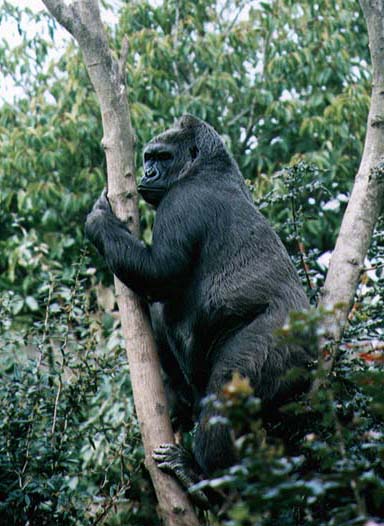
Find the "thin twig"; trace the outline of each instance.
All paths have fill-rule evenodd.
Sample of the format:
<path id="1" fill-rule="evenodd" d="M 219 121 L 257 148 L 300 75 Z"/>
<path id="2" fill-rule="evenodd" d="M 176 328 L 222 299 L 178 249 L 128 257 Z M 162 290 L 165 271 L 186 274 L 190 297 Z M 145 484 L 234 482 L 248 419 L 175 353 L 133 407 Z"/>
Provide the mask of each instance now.
<path id="1" fill-rule="evenodd" d="M 379 269 L 384 267 L 384 263 L 382 264 L 373 265 L 370 267 L 365 267 L 361 270 L 364 272 L 375 270 Z"/>
<path id="2" fill-rule="evenodd" d="M 126 483 L 128 484 L 123 485 L 120 489 L 114 496 L 104 502 L 103 508 L 101 512 L 95 519 L 93 522 L 93 526 L 96 526 L 102 522 L 108 514 L 111 509 L 115 506 L 120 498 L 124 493 L 128 488 L 129 490 L 130 483 Z"/>
<path id="3" fill-rule="evenodd" d="M 295 236 L 297 244 L 301 262 L 306 278 L 307 284 L 310 289 L 313 290 L 313 285 L 309 275 L 309 268 L 305 260 L 306 255 L 303 243 L 300 241 L 300 237 L 297 226 L 297 217 L 295 199 L 294 197 L 291 197 L 291 206 L 293 221 L 293 225 L 295 233 Z"/>
<path id="4" fill-rule="evenodd" d="M 45 311 L 45 315 L 43 333 L 39 343 L 37 347 L 39 354 L 36 366 L 36 374 L 37 374 L 41 366 L 43 360 L 44 350 L 44 345 L 47 337 L 48 331 L 49 314 L 50 314 L 49 308 L 51 303 L 55 280 L 52 274 L 50 276 L 50 285 L 49 285 L 47 302 Z M 23 482 L 22 478 L 26 471 L 29 461 L 29 456 L 34 423 L 36 411 L 38 406 L 38 402 L 33 405 L 31 413 L 27 432 L 26 443 L 25 456 L 24 463 L 19 476 L 19 484 L 22 489 L 23 486 Z"/>
<path id="5" fill-rule="evenodd" d="M 55 280 L 52 274 L 50 276 L 50 283 L 48 292 L 48 296 L 46 306 L 45 313 L 44 326 L 43 333 L 37 348 L 39 353 L 36 369 L 38 371 L 42 363 L 43 356 L 44 352 L 44 347 L 48 332 L 49 310 L 52 298 L 54 288 L 54 284 Z"/>

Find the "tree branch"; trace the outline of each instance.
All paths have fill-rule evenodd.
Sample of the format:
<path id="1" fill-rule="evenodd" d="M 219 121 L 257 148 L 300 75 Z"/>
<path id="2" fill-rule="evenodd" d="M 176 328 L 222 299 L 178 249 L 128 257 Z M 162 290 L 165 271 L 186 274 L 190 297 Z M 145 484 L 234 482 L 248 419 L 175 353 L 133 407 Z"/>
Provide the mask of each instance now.
<path id="1" fill-rule="evenodd" d="M 74 3 L 67 5 L 61 0 L 43 0 L 43 2 L 49 11 L 60 24 L 69 32 L 73 35 L 74 29 L 74 25 L 76 18 L 75 7 Z"/>
<path id="2" fill-rule="evenodd" d="M 346 211 L 344 215 L 326 279 L 320 304 L 335 310 L 326 318 L 324 325 L 327 339 L 332 343 L 340 339 L 350 310 L 363 268 L 364 261 L 370 245 L 374 228 L 381 210 L 384 196 L 384 23 L 384 0 L 359 0 L 367 23 L 373 71 L 373 80 L 371 100 L 363 155 Z M 327 372 L 332 368 L 334 357 L 334 350 L 323 364 L 323 369 Z"/>
<path id="3" fill-rule="evenodd" d="M 139 220 L 137 202 L 137 192 L 134 174 L 134 138 L 126 92 L 124 69 L 128 52 L 128 40 L 124 39 L 120 60 L 116 61 L 112 56 L 102 24 L 97 0 L 79 0 L 67 7 L 62 0 L 42 0 L 49 11 L 76 39 L 82 51 L 87 70 L 99 100 L 104 133 L 103 142 L 107 161 L 108 197 L 115 214 L 128 225 L 132 233 L 139 234 Z M 145 452 L 145 464 L 150 473 L 159 503 L 160 516 L 167 526 L 198 526 L 198 521 L 186 495 L 174 479 L 160 471 L 152 458 L 153 449 L 163 443 L 175 442 L 168 414 L 168 408 L 160 372 L 160 366 L 150 325 L 138 298 L 115 277 L 115 284 L 123 332 L 130 369 L 130 374 L 136 410 L 141 430 Z"/>

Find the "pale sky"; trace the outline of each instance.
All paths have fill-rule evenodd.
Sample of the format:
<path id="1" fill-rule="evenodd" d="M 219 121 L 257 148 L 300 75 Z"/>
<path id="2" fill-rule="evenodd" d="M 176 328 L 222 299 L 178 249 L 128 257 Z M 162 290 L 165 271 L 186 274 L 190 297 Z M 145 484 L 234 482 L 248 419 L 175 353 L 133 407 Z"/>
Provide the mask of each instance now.
<path id="1" fill-rule="evenodd" d="M 3 20 L 0 25 L 0 39 L 5 39 L 11 48 L 21 44 L 21 39 L 15 22 Z M 3 100 L 10 102 L 16 97 L 22 95 L 22 90 L 14 85 L 12 79 L 3 77 L 1 73 L 2 68 L 0 62 L 0 105 Z M 55 48 L 50 51 L 49 56 L 53 58 L 61 55 L 66 45 L 72 37 L 58 23 L 55 33 Z M 28 7 L 33 11 L 37 12 L 41 10 L 47 10 L 41 0 L 10 0 L 10 3 L 22 8 Z M 120 4 L 120 0 L 111 0 L 112 10 L 107 11 L 102 9 L 102 18 L 104 22 L 113 25 L 116 21 L 116 13 Z M 27 31 L 28 36 L 32 38 L 37 33 L 44 34 L 49 38 L 45 24 L 29 24 Z M 3 5 L 3 0 L 0 0 L 0 12 Z M 22 29 L 26 30 L 26 24 L 24 24 Z"/>

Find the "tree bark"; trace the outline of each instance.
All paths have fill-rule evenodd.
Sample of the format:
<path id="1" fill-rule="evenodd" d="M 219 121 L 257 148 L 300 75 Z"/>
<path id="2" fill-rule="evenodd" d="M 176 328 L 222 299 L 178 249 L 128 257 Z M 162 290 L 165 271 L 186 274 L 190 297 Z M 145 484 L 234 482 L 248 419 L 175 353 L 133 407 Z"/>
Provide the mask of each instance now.
<path id="1" fill-rule="evenodd" d="M 340 230 L 332 256 L 320 303 L 329 312 L 324 323 L 326 338 L 332 342 L 340 339 L 350 311 L 372 237 L 373 231 L 382 207 L 384 192 L 384 0 L 359 0 L 368 26 L 369 43 L 373 72 L 372 93 L 363 155 L 346 211 L 343 218 Z M 334 357 L 332 352 L 323 365 L 326 371 L 331 369 Z"/>
<path id="2" fill-rule="evenodd" d="M 128 48 L 127 40 L 123 42 L 121 57 L 119 61 L 113 59 L 102 23 L 97 0 L 82 0 L 66 5 L 63 0 L 43 0 L 44 4 L 57 21 L 72 34 L 80 46 L 89 75 L 99 100 L 101 111 L 104 135 L 103 140 L 107 163 L 108 195 L 114 213 L 127 224 L 132 233 L 139 234 L 139 222 L 137 202 L 137 192 L 134 174 L 134 136 L 132 128 L 126 90 L 124 70 Z M 188 498 L 174 479 L 159 470 L 152 458 L 152 450 L 161 444 L 175 442 L 168 414 L 168 409 L 163 384 L 160 373 L 160 365 L 150 325 L 138 298 L 115 277 L 115 285 L 123 332 L 130 369 L 130 373 L 136 411 L 140 426 L 145 452 L 145 464 L 150 473 L 159 503 L 159 515 L 167 526 L 198 526 L 198 521 Z"/>

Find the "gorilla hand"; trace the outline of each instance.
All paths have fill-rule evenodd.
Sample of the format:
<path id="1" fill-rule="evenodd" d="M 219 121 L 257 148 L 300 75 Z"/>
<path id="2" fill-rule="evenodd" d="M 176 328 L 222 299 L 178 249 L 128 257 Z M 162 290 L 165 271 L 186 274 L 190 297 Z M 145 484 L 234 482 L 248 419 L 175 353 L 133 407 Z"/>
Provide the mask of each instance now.
<path id="1" fill-rule="evenodd" d="M 87 216 L 85 227 L 85 232 L 86 236 L 96 247 L 101 254 L 104 255 L 104 250 L 101 235 L 102 231 L 103 231 L 108 220 L 114 220 L 118 221 L 114 215 L 107 197 L 107 189 L 104 189 L 94 205 L 91 211 Z"/>
<path id="2" fill-rule="evenodd" d="M 112 210 L 109 201 L 107 197 L 107 189 L 105 188 L 102 192 L 100 196 L 97 200 L 94 205 L 91 213 L 94 211 L 99 210 L 103 210 L 103 211 L 112 213 Z"/>

